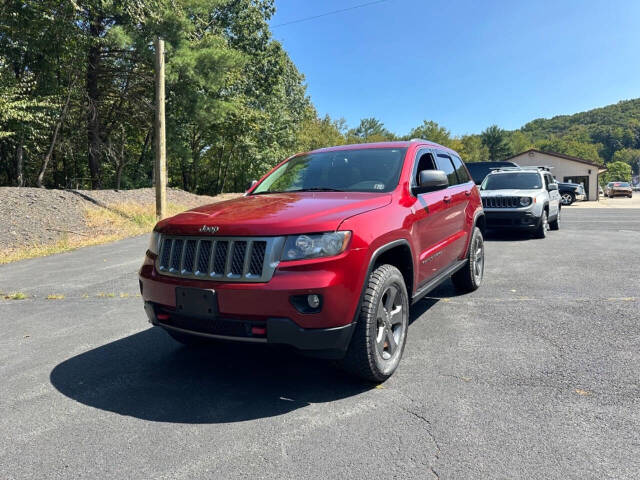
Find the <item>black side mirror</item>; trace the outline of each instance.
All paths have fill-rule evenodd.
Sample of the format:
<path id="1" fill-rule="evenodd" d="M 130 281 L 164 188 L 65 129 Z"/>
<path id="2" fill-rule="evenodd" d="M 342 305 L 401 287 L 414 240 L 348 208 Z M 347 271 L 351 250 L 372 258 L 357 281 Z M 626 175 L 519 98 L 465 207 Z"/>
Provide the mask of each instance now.
<path id="1" fill-rule="evenodd" d="M 418 176 L 419 184 L 411 189 L 413 193 L 417 194 L 435 191 L 445 189 L 449 186 L 448 178 L 444 171 L 438 170 L 421 170 Z"/>
<path id="2" fill-rule="evenodd" d="M 548 191 L 557 191 L 558 189 L 558 184 L 554 183 L 552 183 L 548 185 Z"/>
<path id="3" fill-rule="evenodd" d="M 247 184 L 245 191 L 247 191 L 251 189 L 254 185 L 258 183 L 258 181 L 257 180 L 253 180 Z"/>

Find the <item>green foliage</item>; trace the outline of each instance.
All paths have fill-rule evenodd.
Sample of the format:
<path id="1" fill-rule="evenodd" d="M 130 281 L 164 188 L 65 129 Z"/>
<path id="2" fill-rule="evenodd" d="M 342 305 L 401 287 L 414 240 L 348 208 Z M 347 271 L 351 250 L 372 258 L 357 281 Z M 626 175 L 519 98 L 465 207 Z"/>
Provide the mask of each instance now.
<path id="1" fill-rule="evenodd" d="M 452 136 L 447 128 L 427 119 L 402 138 L 387 129 L 379 118 L 365 118 L 350 130 L 343 119 L 319 116 L 306 94 L 304 79 L 280 44 L 272 38 L 268 23 L 275 10 L 273 0 L 21 0 L 5 0 L 0 9 L 0 184 L 35 184 L 42 171 L 46 187 L 140 187 L 152 185 L 154 149 L 154 50 L 151 42 L 157 34 L 166 40 L 167 143 L 169 184 L 200 193 L 242 191 L 248 181 L 262 176 L 272 166 L 293 153 L 339 144 L 385 141 L 403 138 L 425 138 L 457 150 L 465 161 L 499 160 L 532 147 L 576 156 L 599 162 L 623 162 L 637 169 L 640 146 L 640 98 L 579 114 L 536 120 L 511 133 L 492 125 L 480 135 Z"/>
<path id="2" fill-rule="evenodd" d="M 449 130 L 435 122 L 424 120 L 422 125 L 411 130 L 406 139 L 417 138 L 425 139 L 446 146 L 451 146 L 452 138 Z"/>
<path id="3" fill-rule="evenodd" d="M 462 158 L 466 162 L 470 162 L 489 161 L 490 157 L 490 153 L 487 147 L 483 143 L 481 137 L 478 135 L 465 135 L 459 139 L 459 146 L 454 145 L 450 147 L 459 152 Z"/>
<path id="4" fill-rule="evenodd" d="M 507 135 L 505 131 L 501 129 L 496 125 L 492 125 L 483 131 L 481 135 L 482 144 L 488 149 L 490 161 L 498 161 L 503 160 L 511 155 L 512 153 L 511 147 L 507 139 Z"/>
<path id="5" fill-rule="evenodd" d="M 613 157 L 613 162 L 623 162 L 631 166 L 634 174 L 638 174 L 640 167 L 640 149 L 625 148 L 621 150 L 616 151 Z"/>
<path id="6" fill-rule="evenodd" d="M 640 99 L 634 99 L 572 115 L 557 116 L 550 119 L 538 119 L 528 123 L 520 130 L 535 141 L 549 139 L 555 137 L 571 139 L 582 143 L 599 144 L 598 149 L 599 156 L 606 162 L 611 161 L 616 151 L 626 148 L 640 148 Z"/>
<path id="7" fill-rule="evenodd" d="M 348 131 L 347 134 L 347 143 L 364 143 L 388 141 L 397 139 L 395 135 L 385 128 L 383 123 L 376 118 L 370 117 L 361 120 L 359 126 Z"/>
<path id="8" fill-rule="evenodd" d="M 602 184 L 614 181 L 619 181 L 630 182 L 632 173 L 631 166 L 628 164 L 621 161 L 610 162 L 607 166 L 607 171 L 600 177 Z"/>
<path id="9" fill-rule="evenodd" d="M 539 140 L 534 144 L 535 148 L 545 151 L 559 153 L 577 157 L 592 161 L 596 163 L 603 164 L 602 160 L 598 153 L 600 147 L 601 149 L 601 144 L 594 144 L 584 143 L 574 140 L 554 136 L 548 139 Z"/>

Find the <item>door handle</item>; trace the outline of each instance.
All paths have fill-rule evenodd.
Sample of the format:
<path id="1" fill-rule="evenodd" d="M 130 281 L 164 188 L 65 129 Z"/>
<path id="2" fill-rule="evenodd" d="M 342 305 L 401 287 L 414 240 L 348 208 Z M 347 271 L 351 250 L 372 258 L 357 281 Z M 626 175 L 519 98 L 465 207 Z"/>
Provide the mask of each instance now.
<path id="1" fill-rule="evenodd" d="M 443 201 L 448 203 L 449 202 L 451 201 L 451 197 L 450 195 L 446 195 L 443 197 Z"/>
<path id="2" fill-rule="evenodd" d="M 466 196 L 471 196 L 471 192 L 470 190 L 466 190 L 465 193 Z"/>

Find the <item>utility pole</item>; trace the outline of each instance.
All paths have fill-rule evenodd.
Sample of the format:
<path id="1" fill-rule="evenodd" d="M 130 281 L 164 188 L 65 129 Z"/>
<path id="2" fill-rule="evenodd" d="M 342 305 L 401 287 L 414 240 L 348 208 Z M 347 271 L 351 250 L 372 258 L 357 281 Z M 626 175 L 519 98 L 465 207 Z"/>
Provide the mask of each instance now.
<path id="1" fill-rule="evenodd" d="M 156 101 L 155 110 L 155 175 L 156 201 L 156 218 L 160 220 L 166 217 L 166 187 L 167 181 L 166 158 L 165 113 L 165 71 L 164 48 L 164 41 L 156 36 L 155 43 L 155 97 Z"/>

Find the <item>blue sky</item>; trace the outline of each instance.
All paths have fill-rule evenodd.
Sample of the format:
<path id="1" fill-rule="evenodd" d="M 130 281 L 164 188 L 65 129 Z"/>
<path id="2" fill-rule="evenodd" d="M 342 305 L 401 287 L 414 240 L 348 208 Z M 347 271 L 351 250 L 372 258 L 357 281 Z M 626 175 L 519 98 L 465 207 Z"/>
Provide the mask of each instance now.
<path id="1" fill-rule="evenodd" d="M 493 123 L 507 129 L 515 129 L 536 118 L 574 113 L 640 96 L 640 1 L 549 1 L 393 0 L 283 27 L 279 24 L 360 4 L 368 0 L 275 0 L 277 11 L 271 22 L 274 37 L 281 42 L 306 79 L 309 94 L 319 113 L 345 118 L 350 126 L 357 125 L 360 118 L 374 116 L 383 121 L 386 128 L 403 135 L 426 119 L 435 121 L 451 130 L 453 134 L 477 133 Z"/>

